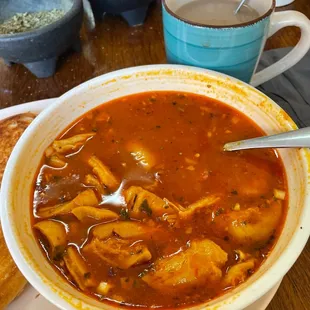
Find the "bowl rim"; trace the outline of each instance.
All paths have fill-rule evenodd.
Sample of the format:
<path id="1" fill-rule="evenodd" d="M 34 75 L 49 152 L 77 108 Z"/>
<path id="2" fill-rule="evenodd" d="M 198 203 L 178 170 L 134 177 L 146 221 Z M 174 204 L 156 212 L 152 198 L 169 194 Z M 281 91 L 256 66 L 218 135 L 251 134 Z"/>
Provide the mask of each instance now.
<path id="1" fill-rule="evenodd" d="M 73 0 L 72 2 L 72 6 L 62 17 L 47 25 L 28 31 L 10 34 L 0 34 L 0 42 L 2 42 L 11 41 L 9 42 L 16 41 L 26 39 L 32 39 L 39 36 L 43 34 L 51 31 L 56 28 L 59 28 L 70 20 L 76 15 L 83 9 L 82 0 Z"/>
<path id="2" fill-rule="evenodd" d="M 26 130 L 16 145 L 9 159 L 4 173 L 1 194 L 1 200 L 3 203 L 1 210 L 1 219 L 4 236 L 9 250 L 17 266 L 31 284 L 47 299 L 55 305 L 62 309 L 72 309 L 72 303 L 53 290 L 36 272 L 27 262 L 20 248 L 14 232 L 14 222 L 10 214 L 10 201 L 12 197 L 8 194 L 12 184 L 14 166 L 21 158 L 21 152 L 25 144 L 31 137 L 32 133 L 36 131 L 38 125 L 47 121 L 52 111 L 58 110 L 61 105 L 72 96 L 78 93 L 88 89 L 90 85 L 100 82 L 109 81 L 124 76 L 130 76 L 139 73 L 164 70 L 181 71 L 202 74 L 206 73 L 216 78 L 221 77 L 227 78 L 235 84 L 246 86 L 265 97 L 265 95 L 250 85 L 221 73 L 210 70 L 188 66 L 178 65 L 149 65 L 145 66 L 133 67 L 111 72 L 87 81 L 68 91 L 60 97 L 56 99 L 54 103 L 42 112 L 37 117 Z M 259 278 L 249 285 L 244 287 L 238 295 L 245 295 L 249 298 L 236 298 L 236 294 L 214 304 L 207 306 L 200 304 L 208 309 L 218 309 L 219 306 L 232 305 L 237 307 L 233 309 L 242 309 L 248 306 L 263 296 L 285 275 L 295 262 L 301 253 L 310 235 L 310 226 L 308 224 L 310 217 L 310 208 L 306 207 L 310 204 L 310 149 L 303 149 L 304 153 L 300 155 L 304 164 L 308 168 L 306 173 L 309 181 L 305 184 L 306 191 L 305 194 L 304 205 L 300 213 L 298 225 L 282 253 L 264 274 L 262 274 Z M 276 108 L 283 111 L 274 101 L 268 98 L 270 102 Z M 290 118 L 289 123 L 295 124 Z M 71 297 L 77 299 L 76 294 Z M 117 309 L 117 307 L 112 306 L 111 309 Z"/>

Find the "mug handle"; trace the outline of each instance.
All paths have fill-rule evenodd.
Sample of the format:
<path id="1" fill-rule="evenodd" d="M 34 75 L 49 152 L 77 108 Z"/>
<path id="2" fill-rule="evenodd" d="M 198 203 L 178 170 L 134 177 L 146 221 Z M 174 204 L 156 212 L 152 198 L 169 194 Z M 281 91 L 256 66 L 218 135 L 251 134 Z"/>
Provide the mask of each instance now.
<path id="1" fill-rule="evenodd" d="M 293 66 L 297 63 L 303 58 L 310 48 L 310 22 L 308 18 L 303 14 L 299 12 L 295 11 L 285 11 L 274 13 L 271 17 L 271 25 L 268 37 L 272 36 L 274 34 L 281 29 L 290 26 L 298 26 L 301 30 L 301 36 L 300 40 L 293 50 L 280 60 L 270 66 L 255 74 L 252 79 L 250 84 L 255 87 L 256 87 L 275 77 L 279 75 Z"/>

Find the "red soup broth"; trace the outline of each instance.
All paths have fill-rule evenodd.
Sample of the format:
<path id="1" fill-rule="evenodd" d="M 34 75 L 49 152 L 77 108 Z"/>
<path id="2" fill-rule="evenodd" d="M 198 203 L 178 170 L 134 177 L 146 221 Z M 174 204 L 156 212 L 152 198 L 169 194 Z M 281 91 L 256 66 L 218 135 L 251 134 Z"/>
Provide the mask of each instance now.
<path id="1" fill-rule="evenodd" d="M 235 109 L 215 100 L 195 94 L 172 92 L 149 92 L 129 96 L 111 101 L 85 114 L 63 132 L 46 151 L 36 175 L 33 190 L 33 232 L 44 254 L 50 263 L 62 277 L 78 290 L 104 303 L 134 307 L 184 308 L 210 301 L 242 283 L 252 276 L 268 256 L 281 232 L 287 209 L 287 184 L 283 164 L 275 150 L 253 150 L 233 152 L 222 151 L 225 143 L 264 135 L 263 131 L 251 120 Z"/>

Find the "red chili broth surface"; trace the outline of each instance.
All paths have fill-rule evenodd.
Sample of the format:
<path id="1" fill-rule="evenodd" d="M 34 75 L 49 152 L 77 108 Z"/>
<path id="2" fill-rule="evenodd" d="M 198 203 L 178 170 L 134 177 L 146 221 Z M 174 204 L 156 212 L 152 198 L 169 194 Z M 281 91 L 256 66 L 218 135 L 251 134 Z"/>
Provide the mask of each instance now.
<path id="1" fill-rule="evenodd" d="M 87 133 L 95 134 L 80 145 L 59 155 L 55 150 L 47 152 L 42 161 L 37 174 L 33 191 L 33 225 L 48 221 L 64 227 L 66 244 L 57 236 L 57 249 L 54 249 L 44 231 L 34 228 L 34 233 L 44 254 L 57 271 L 77 289 L 105 303 L 134 307 L 184 308 L 206 302 L 219 296 L 243 282 L 257 270 L 272 250 L 281 231 L 286 214 L 288 194 L 285 173 L 281 160 L 274 150 L 254 150 L 235 152 L 223 152 L 223 145 L 228 142 L 265 135 L 251 120 L 236 110 L 222 103 L 206 97 L 187 93 L 167 92 L 152 92 L 138 94 L 111 101 L 86 114 L 68 127 L 58 139 L 64 139 Z M 111 263 L 106 260 L 110 252 L 98 256 L 89 245 L 94 238 L 93 233 L 95 226 L 125 222 L 141 225 L 152 232 L 137 237 L 125 238 L 114 230 L 110 236 L 96 241 L 105 247 L 120 243 L 128 255 L 145 255 L 147 260 L 126 268 L 122 265 L 126 259 L 118 263 L 114 258 Z M 48 216 L 40 216 L 40 210 L 57 205 L 55 210 L 87 189 L 92 189 L 100 203 L 88 208 L 107 209 L 116 213 L 121 218 L 97 220 L 90 215 L 80 220 L 71 212 Z M 103 184 L 88 162 L 94 155 L 106 166 L 117 180 L 118 186 L 112 188 Z M 153 208 L 149 191 L 165 201 L 163 213 Z M 93 186 L 86 184 L 85 177 L 90 174 L 102 184 L 104 196 Z M 215 202 L 201 207 L 192 204 L 206 197 L 215 197 Z M 56 154 L 66 164 L 64 168 L 53 165 L 50 157 Z M 130 206 L 127 200 L 131 186 L 136 186 L 135 199 Z M 108 283 L 109 289 L 103 295 L 98 286 L 100 282 Z M 115 204 L 106 201 L 117 191 Z M 142 202 L 134 212 L 134 206 L 144 193 Z M 162 271 L 161 263 L 172 268 Z M 136 246 L 139 250 L 134 253 L 128 253 Z M 72 258 L 73 252 L 79 256 L 77 261 Z M 170 218 L 165 212 L 173 214 Z"/>

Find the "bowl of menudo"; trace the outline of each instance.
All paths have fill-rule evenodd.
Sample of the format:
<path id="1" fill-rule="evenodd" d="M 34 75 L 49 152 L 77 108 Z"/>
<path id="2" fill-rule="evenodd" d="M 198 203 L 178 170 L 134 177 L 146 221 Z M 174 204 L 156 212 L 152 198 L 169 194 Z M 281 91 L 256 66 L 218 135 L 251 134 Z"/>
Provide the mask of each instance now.
<path id="1" fill-rule="evenodd" d="M 296 125 L 282 109 L 266 96 L 247 84 L 215 72 L 183 66 L 160 65 L 126 69 L 98 77 L 75 88 L 56 100 L 55 104 L 40 114 L 23 135 L 13 152 L 4 175 L 2 194 L 3 207 L 2 218 L 5 237 L 12 255 L 18 266 L 29 281 L 41 294 L 61 309 L 152 309 L 243 309 L 258 300 L 279 282 L 299 256 L 309 236 L 309 153 L 308 149 L 252 150 L 229 153 L 223 151 L 223 145 L 228 142 L 296 129 Z"/>

